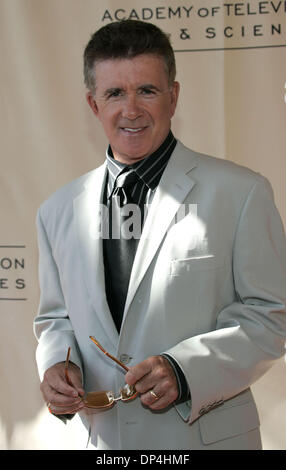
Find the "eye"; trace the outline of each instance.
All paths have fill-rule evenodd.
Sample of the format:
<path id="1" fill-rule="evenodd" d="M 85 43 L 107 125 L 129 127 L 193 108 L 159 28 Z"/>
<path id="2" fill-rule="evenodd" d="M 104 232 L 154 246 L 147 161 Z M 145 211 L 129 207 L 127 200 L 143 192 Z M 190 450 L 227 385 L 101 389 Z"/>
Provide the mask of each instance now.
<path id="1" fill-rule="evenodd" d="M 140 93 L 144 95 L 154 95 L 155 93 L 156 92 L 152 89 L 148 87 L 143 87 L 142 89 L 141 87 Z"/>
<path id="2" fill-rule="evenodd" d="M 106 94 L 107 99 L 117 98 L 123 95 L 121 94 L 123 93 L 121 89 L 111 89 L 113 90 L 109 90 Z"/>

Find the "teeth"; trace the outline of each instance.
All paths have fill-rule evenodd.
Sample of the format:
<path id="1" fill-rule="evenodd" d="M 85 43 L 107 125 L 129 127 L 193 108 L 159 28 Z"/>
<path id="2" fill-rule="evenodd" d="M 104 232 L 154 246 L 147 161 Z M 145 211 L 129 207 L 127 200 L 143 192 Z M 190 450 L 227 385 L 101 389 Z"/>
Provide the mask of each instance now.
<path id="1" fill-rule="evenodd" d="M 125 131 L 133 132 L 134 133 L 139 131 L 143 129 L 144 128 L 135 128 L 137 129 L 131 128 L 124 128 Z"/>

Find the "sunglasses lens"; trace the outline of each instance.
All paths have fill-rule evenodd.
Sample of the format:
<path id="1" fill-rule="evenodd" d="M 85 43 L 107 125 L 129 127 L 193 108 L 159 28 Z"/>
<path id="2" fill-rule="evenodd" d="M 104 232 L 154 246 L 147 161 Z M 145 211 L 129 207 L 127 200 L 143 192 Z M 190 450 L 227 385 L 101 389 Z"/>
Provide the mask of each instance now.
<path id="1" fill-rule="evenodd" d="M 104 408 L 109 406 L 113 404 L 114 400 L 114 396 L 112 392 L 108 391 L 101 391 L 99 392 L 91 392 L 87 394 L 84 401 L 86 406 L 92 408 Z"/>

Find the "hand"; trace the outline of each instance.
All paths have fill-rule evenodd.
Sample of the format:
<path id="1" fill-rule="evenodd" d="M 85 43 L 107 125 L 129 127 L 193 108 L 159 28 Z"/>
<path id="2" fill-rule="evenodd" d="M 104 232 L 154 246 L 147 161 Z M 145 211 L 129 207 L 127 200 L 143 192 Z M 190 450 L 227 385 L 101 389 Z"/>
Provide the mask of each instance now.
<path id="1" fill-rule="evenodd" d="M 60 362 L 51 367 L 45 372 L 43 381 L 40 387 L 42 393 L 45 401 L 49 407 L 50 411 L 54 414 L 74 414 L 84 407 L 83 399 L 84 391 L 82 387 L 82 383 L 81 372 L 78 366 L 70 362 L 69 365 L 69 375 L 72 385 L 68 384 L 65 377 L 65 362 Z"/>
<path id="2" fill-rule="evenodd" d="M 141 394 L 141 403 L 153 410 L 160 410 L 165 408 L 177 399 L 179 394 L 176 377 L 172 367 L 166 359 L 162 356 L 153 356 L 130 368 L 125 377 L 125 381 L 131 386 L 135 386 L 136 390 Z"/>

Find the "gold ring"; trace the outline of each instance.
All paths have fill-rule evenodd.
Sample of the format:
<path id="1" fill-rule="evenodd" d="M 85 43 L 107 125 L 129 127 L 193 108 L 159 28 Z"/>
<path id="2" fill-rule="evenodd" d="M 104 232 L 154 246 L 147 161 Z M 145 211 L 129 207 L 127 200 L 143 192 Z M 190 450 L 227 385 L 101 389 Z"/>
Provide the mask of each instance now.
<path id="1" fill-rule="evenodd" d="M 154 400 L 158 400 L 160 397 L 152 390 L 151 389 L 150 394 L 156 399 Z"/>

